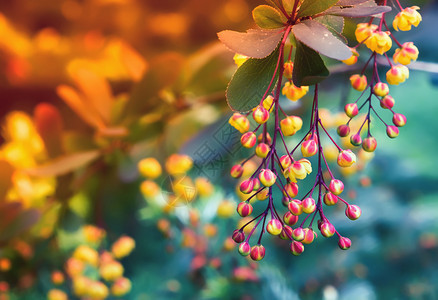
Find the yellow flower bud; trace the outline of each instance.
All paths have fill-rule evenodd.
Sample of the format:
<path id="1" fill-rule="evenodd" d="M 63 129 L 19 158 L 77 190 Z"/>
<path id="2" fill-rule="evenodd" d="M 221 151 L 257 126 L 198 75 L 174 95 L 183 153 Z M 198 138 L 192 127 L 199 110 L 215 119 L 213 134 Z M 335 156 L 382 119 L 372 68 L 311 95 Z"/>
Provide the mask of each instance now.
<path id="1" fill-rule="evenodd" d="M 293 101 L 296 101 L 306 95 L 309 90 L 309 88 L 308 86 L 304 86 L 298 87 L 294 85 L 294 84 L 290 82 L 286 82 L 282 90 L 282 94 L 284 95 L 289 99 Z"/>
<path id="2" fill-rule="evenodd" d="M 412 43 L 414 42 L 407 42 L 403 44 L 401 48 L 396 49 L 394 55 L 393 54 L 393 59 L 395 63 L 399 63 L 404 65 L 408 65 L 411 61 L 412 60 L 416 61 L 418 57 L 419 53 L 418 48 Z"/>
<path id="3" fill-rule="evenodd" d="M 408 78 L 409 78 L 409 70 L 406 66 L 400 65 L 396 65 L 398 66 L 393 66 L 386 74 L 386 78 L 388 83 L 392 85 L 397 85 L 403 82 Z"/>
<path id="4" fill-rule="evenodd" d="M 364 41 L 371 36 L 371 35 L 378 27 L 378 26 L 374 24 L 362 23 L 358 23 L 355 32 L 356 40 L 360 43 Z"/>
<path id="5" fill-rule="evenodd" d="M 418 6 L 413 6 L 411 7 L 407 7 L 397 14 L 393 21 L 393 26 L 396 31 L 400 30 L 403 31 L 407 31 L 411 30 L 412 25 L 416 27 L 417 27 L 422 20 L 422 19 L 421 15 L 416 11 L 420 9 Z"/>
<path id="6" fill-rule="evenodd" d="M 392 45 L 392 41 L 389 35 L 389 32 L 379 31 L 375 32 L 374 31 L 371 35 L 365 42 L 366 45 L 370 50 L 382 55 L 386 52 L 391 49 Z"/>
<path id="7" fill-rule="evenodd" d="M 141 175 L 148 178 L 153 179 L 157 178 L 158 177 L 162 174 L 162 169 L 160 163 L 154 158 L 146 158 L 139 161 L 138 165 L 138 169 Z"/>

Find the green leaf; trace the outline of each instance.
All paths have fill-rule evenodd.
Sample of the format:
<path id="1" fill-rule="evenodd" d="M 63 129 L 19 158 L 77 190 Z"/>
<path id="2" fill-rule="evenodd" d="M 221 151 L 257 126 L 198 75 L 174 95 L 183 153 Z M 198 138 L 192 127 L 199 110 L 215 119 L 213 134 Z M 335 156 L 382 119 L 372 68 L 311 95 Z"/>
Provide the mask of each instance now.
<path id="1" fill-rule="evenodd" d="M 278 47 L 271 55 L 263 59 L 250 59 L 244 63 L 241 67 L 237 69 L 230 82 L 226 94 L 228 104 L 232 110 L 242 112 L 248 111 L 257 106 L 260 102 L 267 89 L 275 71 L 279 53 Z M 268 92 L 269 92 L 275 87 L 272 85 Z M 278 75 L 279 74 L 275 74 L 274 82 Z"/>
<path id="2" fill-rule="evenodd" d="M 368 0 L 370 1 L 363 2 L 359 4 L 354 5 L 344 6 L 337 5 L 331 8 L 324 12 L 324 14 L 331 15 L 346 17 L 362 17 L 373 16 L 377 15 L 391 11 L 391 7 L 387 6 L 379 6 L 372 0 Z"/>
<path id="3" fill-rule="evenodd" d="M 316 14 L 320 13 L 328 9 L 334 5 L 339 1 L 337 0 L 304 0 L 298 12 L 297 17 L 301 17 L 312 16 Z"/>
<path id="4" fill-rule="evenodd" d="M 315 18 L 314 20 L 317 21 L 322 24 L 326 27 L 333 33 L 342 34 L 344 26 L 344 18 L 339 16 L 326 15 Z"/>
<path id="5" fill-rule="evenodd" d="M 277 46 L 281 39 L 283 35 L 283 31 L 272 30 L 250 29 L 246 33 L 242 33 L 234 31 L 227 30 L 219 32 L 218 36 L 220 40 L 226 47 L 235 52 L 244 55 L 254 58 L 263 58 L 267 56 L 273 52 Z"/>
<path id="6" fill-rule="evenodd" d="M 291 14 L 294 6 L 295 1 L 300 1 L 298 0 L 282 0 L 282 3 L 283 7 L 287 13 Z"/>
<path id="7" fill-rule="evenodd" d="M 326 78 L 330 74 L 319 54 L 310 48 L 303 44 L 297 41 L 295 58 L 294 61 L 293 78 L 293 83 L 297 86 L 303 86 L 313 85 L 320 82 Z"/>
<path id="8" fill-rule="evenodd" d="M 258 5 L 252 12 L 253 18 L 255 22 L 260 28 L 267 29 L 275 29 L 284 27 L 287 21 L 283 15 L 276 9 L 270 6 L 266 5 Z"/>
<path id="9" fill-rule="evenodd" d="M 293 33 L 298 40 L 321 54 L 334 59 L 340 60 L 344 60 L 349 58 L 352 54 L 350 49 L 330 32 L 325 26 L 318 22 L 313 20 L 306 20 L 292 27 Z"/>
<path id="10" fill-rule="evenodd" d="M 61 156 L 43 165 L 37 166 L 37 167 L 25 170 L 29 175 L 34 176 L 41 177 L 58 176 L 66 174 L 74 171 L 90 163 L 99 157 L 101 154 L 99 150 L 92 150 L 85 152 L 77 153 Z"/>

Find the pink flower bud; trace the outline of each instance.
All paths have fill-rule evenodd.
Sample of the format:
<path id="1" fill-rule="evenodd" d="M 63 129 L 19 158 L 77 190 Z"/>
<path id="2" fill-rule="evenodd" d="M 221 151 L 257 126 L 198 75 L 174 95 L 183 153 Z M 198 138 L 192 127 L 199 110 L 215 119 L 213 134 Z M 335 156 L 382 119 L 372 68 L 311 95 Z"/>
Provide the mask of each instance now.
<path id="1" fill-rule="evenodd" d="M 409 78 L 409 69 L 405 66 L 401 65 L 397 65 L 392 67 L 387 71 L 386 76 L 387 82 L 392 85 L 397 85 L 404 82 L 405 80 Z"/>
<path id="2" fill-rule="evenodd" d="M 382 108 L 387 109 L 393 108 L 395 101 L 393 97 L 389 95 L 387 95 L 381 100 L 380 105 Z"/>
<path id="3" fill-rule="evenodd" d="M 304 244 L 310 244 L 314 241 L 315 235 L 316 233 L 310 228 L 305 228 L 304 231 L 304 238 L 301 242 Z"/>
<path id="4" fill-rule="evenodd" d="M 337 161 L 338 165 L 342 167 L 349 167 L 353 165 L 356 161 L 356 155 L 349 149 L 345 150 L 343 150 L 339 153 Z"/>
<path id="5" fill-rule="evenodd" d="M 294 215 L 289 211 L 284 214 L 283 219 L 286 224 L 291 226 L 295 225 L 298 221 L 299 217 L 295 215 Z"/>
<path id="6" fill-rule="evenodd" d="M 340 249 L 344 250 L 348 250 L 351 246 L 351 240 L 349 238 L 345 237 L 340 237 L 338 243 L 338 247 L 339 245 Z"/>
<path id="7" fill-rule="evenodd" d="M 234 178 L 240 178 L 242 176 L 244 169 L 242 165 L 238 164 L 232 167 L 230 171 L 230 175 Z"/>
<path id="8" fill-rule="evenodd" d="M 284 195 L 289 197 L 290 198 L 296 197 L 298 193 L 298 186 L 296 183 L 292 182 L 291 182 L 284 185 L 283 193 Z"/>
<path id="9" fill-rule="evenodd" d="M 266 158 L 269 153 L 271 149 L 270 149 L 269 145 L 268 145 L 264 143 L 261 143 L 257 145 L 255 152 L 258 157 L 262 158 Z"/>
<path id="10" fill-rule="evenodd" d="M 355 117 L 358 113 L 359 112 L 358 107 L 356 103 L 350 103 L 345 105 L 344 110 L 346 114 L 349 118 L 351 118 Z"/>
<path id="11" fill-rule="evenodd" d="M 354 146 L 358 146 L 362 144 L 362 139 L 359 133 L 357 133 L 353 135 L 350 138 L 350 143 Z"/>
<path id="12" fill-rule="evenodd" d="M 290 226 L 286 225 L 284 225 L 282 230 L 279 236 L 281 239 L 285 240 L 289 240 L 292 235 L 293 230 Z"/>
<path id="13" fill-rule="evenodd" d="M 263 259 L 265 255 L 265 250 L 264 246 L 260 245 L 256 245 L 251 248 L 250 255 L 251 259 L 255 261 L 259 261 Z"/>
<path id="14" fill-rule="evenodd" d="M 411 60 L 412 60 L 416 61 L 418 57 L 419 53 L 419 51 L 417 47 L 412 43 L 414 42 L 405 42 L 402 46 L 401 48 L 396 49 L 394 55 L 393 54 L 393 59 L 395 63 L 400 63 L 404 65 L 406 65 L 410 64 Z"/>
<path id="15" fill-rule="evenodd" d="M 250 127 L 250 123 L 246 116 L 244 116 L 238 113 L 234 113 L 232 117 L 229 120 L 229 124 L 233 126 L 235 128 L 241 133 L 244 133 L 248 131 Z"/>
<path id="16" fill-rule="evenodd" d="M 330 223 L 328 221 L 324 221 L 326 222 L 321 223 L 320 228 L 321 234 L 325 237 L 330 237 L 334 235 L 335 231 L 336 231 L 334 226 Z"/>
<path id="17" fill-rule="evenodd" d="M 395 113 L 392 120 L 394 125 L 398 126 L 396 127 L 401 127 L 405 126 L 407 121 L 406 117 L 402 114 L 398 113 Z"/>
<path id="18" fill-rule="evenodd" d="M 260 181 L 258 180 L 260 179 L 254 178 L 252 179 L 253 185 L 253 191 L 258 191 L 260 189 L 261 185 Z"/>
<path id="19" fill-rule="evenodd" d="M 284 69 L 283 76 L 288 79 L 292 79 L 293 66 L 293 62 L 289 61 L 288 61 L 284 63 Z"/>
<path id="20" fill-rule="evenodd" d="M 388 137 L 393 138 L 397 137 L 399 135 L 399 131 L 398 127 L 390 125 L 386 127 L 386 132 L 388 136 Z"/>
<path id="21" fill-rule="evenodd" d="M 343 192 L 344 188 L 344 185 L 342 181 L 337 179 L 332 179 L 330 183 L 329 188 L 330 192 L 334 194 L 335 195 L 339 195 Z"/>
<path id="22" fill-rule="evenodd" d="M 288 207 L 288 205 L 291 200 L 291 198 L 287 196 L 283 196 L 282 199 L 282 203 L 284 207 Z"/>
<path id="23" fill-rule="evenodd" d="M 341 125 L 337 128 L 337 132 L 340 137 L 345 137 L 349 135 L 350 133 L 350 127 L 348 125 L 344 124 L 342 125 Z"/>
<path id="24" fill-rule="evenodd" d="M 316 204 L 314 199 L 310 197 L 306 198 L 302 201 L 302 210 L 303 212 L 308 214 L 313 213 L 316 209 Z"/>
<path id="25" fill-rule="evenodd" d="M 335 205 L 338 201 L 338 197 L 332 193 L 330 192 L 329 192 L 325 194 L 323 200 L 326 205 L 331 206 Z"/>
<path id="26" fill-rule="evenodd" d="M 355 90 L 360 91 L 364 91 L 368 84 L 367 83 L 367 79 L 365 75 L 364 75 L 355 74 L 350 77 L 350 81 L 351 85 Z"/>
<path id="27" fill-rule="evenodd" d="M 238 252 L 243 256 L 248 256 L 250 254 L 251 248 L 251 247 L 248 242 L 244 242 L 240 244 L 238 248 Z"/>
<path id="28" fill-rule="evenodd" d="M 269 118 L 269 112 L 262 106 L 260 105 L 256 107 L 252 114 L 255 121 L 259 124 L 263 124 L 267 122 Z"/>
<path id="29" fill-rule="evenodd" d="M 240 191 L 245 194 L 248 194 L 252 192 L 253 191 L 254 183 L 252 180 L 253 179 L 247 179 L 243 181 L 242 181 L 239 187 Z"/>
<path id="30" fill-rule="evenodd" d="M 355 205 L 348 205 L 345 211 L 346 216 L 350 219 L 353 220 L 354 220 L 358 219 L 361 215 L 361 210 L 359 206 Z"/>
<path id="31" fill-rule="evenodd" d="M 257 140 L 259 143 L 263 142 L 269 144 L 271 144 L 272 140 L 270 134 L 269 136 L 269 132 L 268 134 L 267 132 L 265 137 L 263 133 L 260 133 L 258 136 Z"/>
<path id="32" fill-rule="evenodd" d="M 364 151 L 369 152 L 374 152 L 377 146 L 377 142 L 375 138 L 371 136 L 369 136 L 363 140 L 362 147 Z"/>
<path id="33" fill-rule="evenodd" d="M 292 235 L 293 239 L 297 241 L 301 241 L 303 240 L 305 236 L 305 232 L 304 232 L 303 228 L 299 227 L 293 230 Z"/>
<path id="34" fill-rule="evenodd" d="M 307 140 L 302 143 L 301 148 L 302 153 L 304 157 L 309 157 L 315 155 L 318 151 L 318 146 L 316 141 L 312 139 L 311 140 Z"/>
<path id="35" fill-rule="evenodd" d="M 288 156 L 290 155 L 283 155 L 282 157 L 281 155 L 279 162 L 280 160 L 280 163 L 283 168 L 284 169 L 288 168 L 291 165 L 292 161 L 290 157 Z"/>
<path id="36" fill-rule="evenodd" d="M 282 224 L 281 223 L 278 219 L 271 219 L 268 223 L 266 227 L 267 232 L 273 235 L 279 235 L 281 232 L 283 228 Z"/>
<path id="37" fill-rule="evenodd" d="M 243 231 L 241 230 L 236 229 L 233 233 L 232 238 L 236 243 L 240 243 L 244 241 L 245 237 L 245 235 Z"/>
<path id="38" fill-rule="evenodd" d="M 373 88 L 373 91 L 375 95 L 383 97 L 389 94 L 389 88 L 387 84 L 385 83 L 379 82 L 375 84 Z"/>
<path id="39" fill-rule="evenodd" d="M 246 148 L 250 148 L 254 147 L 255 144 L 257 139 L 255 134 L 253 133 L 255 132 L 248 132 L 244 134 L 243 134 L 241 138 L 241 144 Z"/>
<path id="40" fill-rule="evenodd" d="M 290 245 L 290 250 L 293 255 L 297 256 L 301 255 L 304 251 L 304 247 L 303 244 L 297 241 L 292 241 L 292 243 Z"/>
<path id="41" fill-rule="evenodd" d="M 259 179 L 262 184 L 266 187 L 269 187 L 275 184 L 277 177 L 270 169 L 262 169 L 259 175 Z"/>
<path id="42" fill-rule="evenodd" d="M 296 199 L 293 200 L 288 203 L 288 208 L 290 212 L 294 215 L 298 216 L 298 215 L 302 214 L 302 208 L 301 201 Z"/>
<path id="43" fill-rule="evenodd" d="M 251 214 L 253 210 L 253 209 L 252 205 L 246 202 L 247 201 L 242 201 L 244 202 L 239 203 L 237 207 L 237 211 L 238 213 L 241 217 L 245 217 Z"/>

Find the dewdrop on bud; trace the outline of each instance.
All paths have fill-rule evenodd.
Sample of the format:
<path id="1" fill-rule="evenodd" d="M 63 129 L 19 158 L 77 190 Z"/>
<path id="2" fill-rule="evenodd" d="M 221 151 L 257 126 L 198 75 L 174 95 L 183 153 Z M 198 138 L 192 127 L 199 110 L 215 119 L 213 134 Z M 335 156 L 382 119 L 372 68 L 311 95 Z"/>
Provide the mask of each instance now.
<path id="1" fill-rule="evenodd" d="M 355 117 L 358 113 L 359 112 L 358 107 L 356 103 L 349 103 L 345 105 L 344 110 L 346 114 L 349 118 L 351 118 Z"/>
<path id="2" fill-rule="evenodd" d="M 242 115 L 238 113 L 234 113 L 233 116 L 231 116 L 229 120 L 229 124 L 239 131 L 242 134 L 248 131 L 250 127 L 250 123 L 246 116 Z"/>
<path id="3" fill-rule="evenodd" d="M 388 95 L 387 95 L 381 100 L 380 105 L 382 108 L 387 109 L 393 108 L 395 101 L 392 96 Z"/>
<path id="4" fill-rule="evenodd" d="M 304 231 L 304 238 L 301 242 L 304 244 L 310 244 L 314 241 L 315 235 L 316 233 L 310 228 L 305 228 Z"/>
<path id="5" fill-rule="evenodd" d="M 241 144 L 246 148 L 250 148 L 254 147 L 255 144 L 257 139 L 255 134 L 253 133 L 255 132 L 248 132 L 244 134 L 243 134 L 241 138 Z"/>
<path id="6" fill-rule="evenodd" d="M 348 205 L 345 211 L 346 216 L 350 219 L 353 220 L 354 220 L 358 219 L 361 215 L 361 210 L 359 206 L 355 205 Z"/>
<path id="7" fill-rule="evenodd" d="M 305 232 L 304 232 L 303 228 L 299 227 L 295 229 L 294 229 L 292 233 L 292 237 L 295 241 L 299 241 L 298 242 L 303 240 L 305 236 Z"/>
<path id="8" fill-rule="evenodd" d="M 293 229 L 289 226 L 285 225 L 282 230 L 279 236 L 281 239 L 285 240 L 289 240 L 292 235 Z"/>
<path id="9" fill-rule="evenodd" d="M 344 185 L 342 181 L 338 179 L 332 179 L 330 183 L 329 188 L 330 192 L 334 194 L 335 195 L 339 195 L 343 192 L 344 188 Z"/>
<path id="10" fill-rule="evenodd" d="M 250 255 L 251 259 L 255 261 L 259 261 L 263 259 L 265 255 L 265 250 L 264 246 L 260 245 L 256 245 L 251 248 Z"/>
<path id="11" fill-rule="evenodd" d="M 248 256 L 250 254 L 251 248 L 248 242 L 244 242 L 240 244 L 238 248 L 238 252 L 243 256 Z"/>
<path id="12" fill-rule="evenodd" d="M 269 118 L 269 112 L 264 107 L 259 105 L 259 106 L 256 107 L 252 114 L 255 121 L 259 124 L 263 124 L 267 122 Z"/>
<path id="13" fill-rule="evenodd" d="M 290 245 L 290 250 L 293 255 L 297 256 L 301 255 L 304 251 L 304 247 L 302 243 L 297 241 L 292 241 L 292 243 Z"/>
<path id="14" fill-rule="evenodd" d="M 395 113 L 392 120 L 394 125 L 398 126 L 396 127 L 401 127 L 405 126 L 407 121 L 406 117 L 402 114 L 398 113 Z"/>
<path id="15" fill-rule="evenodd" d="M 239 188 L 242 193 L 247 194 L 251 193 L 253 190 L 254 184 L 252 180 L 253 179 L 247 179 L 243 181 L 242 181 L 239 187 Z"/>
<path id="16" fill-rule="evenodd" d="M 386 132 L 388 137 L 392 138 L 396 138 L 399 134 L 399 130 L 397 126 L 395 126 L 389 125 L 388 127 L 387 125 Z"/>
<path id="17" fill-rule="evenodd" d="M 289 210 L 292 214 L 297 216 L 302 214 L 302 208 L 301 201 L 296 199 L 293 200 L 288 203 L 288 208 Z"/>
<path id="18" fill-rule="evenodd" d="M 281 223 L 278 219 L 271 219 L 268 223 L 266 227 L 267 232 L 271 234 L 272 235 L 279 235 L 281 232 L 283 228 L 282 224 Z"/>
<path id="19" fill-rule="evenodd" d="M 262 104 L 264 108 L 270 112 L 272 112 L 274 108 L 274 98 L 270 95 L 269 95 L 263 100 Z"/>
<path id="20" fill-rule="evenodd" d="M 350 133 L 350 127 L 348 125 L 344 124 L 342 125 L 341 125 L 337 128 L 337 132 L 340 137 L 345 137 L 349 135 Z"/>
<path id="21" fill-rule="evenodd" d="M 362 144 L 362 139 L 359 133 L 357 133 L 353 135 L 350 138 L 350 143 L 354 146 L 358 146 Z"/>
<path id="22" fill-rule="evenodd" d="M 244 241 L 245 237 L 245 235 L 243 231 L 241 230 L 236 229 L 236 231 L 235 229 L 232 235 L 232 239 L 237 243 L 240 243 Z"/>
<path id="23" fill-rule="evenodd" d="M 289 167 L 291 165 L 292 161 L 289 155 L 284 155 L 280 157 L 280 161 L 279 159 L 281 165 L 283 169 L 285 169 Z"/>
<path id="24" fill-rule="evenodd" d="M 349 149 L 345 150 L 343 150 L 339 153 L 338 157 L 337 162 L 340 167 L 349 167 L 353 165 L 356 161 L 356 155 Z"/>
<path id="25" fill-rule="evenodd" d="M 340 237 L 338 243 L 338 247 L 339 245 L 340 249 L 344 250 L 348 250 L 351 246 L 351 240 L 349 238 L 345 237 Z"/>
<path id="26" fill-rule="evenodd" d="M 237 207 L 237 211 L 238 213 L 241 217 L 245 217 L 251 214 L 253 210 L 253 209 L 252 205 L 246 202 L 247 201 L 242 201 L 244 202 L 239 203 Z"/>
<path id="27" fill-rule="evenodd" d="M 374 85 L 373 90 L 374 94 L 377 96 L 383 97 L 389 94 L 389 88 L 387 84 L 385 83 L 379 82 Z"/>
<path id="28" fill-rule="evenodd" d="M 230 175 L 234 178 L 240 178 L 242 175 L 244 171 L 244 169 L 242 165 L 238 164 L 232 167 L 230 171 Z"/>
<path id="29" fill-rule="evenodd" d="M 262 184 L 266 187 L 269 187 L 276 183 L 277 176 L 269 169 L 262 169 L 259 175 L 259 179 Z"/>
<path id="30" fill-rule="evenodd" d="M 321 234 L 325 237 L 330 237 L 334 235 L 335 231 L 336 231 L 334 226 L 330 223 L 327 221 L 321 223 L 320 228 Z"/>
<path id="31" fill-rule="evenodd" d="M 283 76 L 288 79 L 292 79 L 293 66 L 293 62 L 289 61 L 288 61 L 284 63 L 284 69 Z"/>
<path id="32" fill-rule="evenodd" d="M 295 215 L 294 215 L 289 211 L 285 213 L 283 217 L 283 222 L 284 220 L 285 224 L 292 226 L 296 224 L 298 221 L 299 217 Z"/>
<path id="33" fill-rule="evenodd" d="M 289 197 L 290 198 L 296 197 L 298 193 L 298 186 L 296 183 L 292 182 L 291 182 L 284 185 L 283 193 L 284 195 Z"/>
<path id="34" fill-rule="evenodd" d="M 364 91 L 368 84 L 367 83 L 367 79 L 365 75 L 364 75 L 355 74 L 350 77 L 350 81 L 351 85 L 355 90 L 360 91 Z"/>
<path id="35" fill-rule="evenodd" d="M 362 147 L 364 151 L 369 152 L 374 152 L 377 146 L 377 141 L 374 137 L 370 136 L 363 140 Z"/>
<path id="36" fill-rule="evenodd" d="M 303 200 L 301 204 L 302 206 L 302 210 L 303 212 L 308 214 L 313 213 L 316 209 L 316 204 L 314 199 L 310 197 L 308 197 Z"/>
<path id="37" fill-rule="evenodd" d="M 262 158 L 266 158 L 271 149 L 270 149 L 269 145 L 268 145 L 264 143 L 257 144 L 255 152 L 258 157 Z"/>
<path id="38" fill-rule="evenodd" d="M 310 157 L 314 155 L 318 152 L 318 146 L 315 140 L 312 139 L 304 141 L 301 145 L 301 151 L 304 157 Z"/>
<path id="39" fill-rule="evenodd" d="M 328 206 L 331 206 L 335 205 L 338 201 L 338 197 L 334 194 L 330 192 L 329 192 L 325 194 L 323 198 L 323 202 Z"/>

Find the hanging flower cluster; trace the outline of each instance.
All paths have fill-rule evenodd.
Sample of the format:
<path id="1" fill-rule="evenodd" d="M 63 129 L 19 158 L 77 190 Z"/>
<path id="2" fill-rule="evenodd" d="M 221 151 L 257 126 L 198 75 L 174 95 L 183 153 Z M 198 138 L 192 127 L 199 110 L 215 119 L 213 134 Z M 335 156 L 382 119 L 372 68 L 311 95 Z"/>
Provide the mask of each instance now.
<path id="1" fill-rule="evenodd" d="M 243 147 L 254 150 L 254 154 L 244 161 L 233 166 L 230 172 L 231 176 L 240 180 L 237 193 L 244 199 L 237 205 L 237 213 L 247 221 L 233 231 L 232 238 L 239 245 L 238 252 L 258 262 L 265 257 L 265 249 L 261 242 L 265 232 L 290 242 L 290 250 L 293 255 L 300 255 L 304 250 L 304 245 L 312 243 L 318 235 L 315 226 L 323 237 L 338 236 L 338 246 L 344 250 L 351 248 L 351 240 L 341 234 L 329 220 L 324 211 L 325 206 L 344 205 L 346 216 L 351 220 L 357 220 L 361 215 L 360 207 L 345 200 L 342 196 L 344 183 L 334 176 L 323 149 L 322 140 L 328 138 L 338 150 L 337 163 L 340 168 L 348 168 L 356 163 L 356 155 L 352 150 L 342 148 L 329 133 L 324 124 L 320 111 L 318 95 L 318 79 L 303 76 L 303 67 L 313 68 L 311 64 L 303 65 L 300 61 L 303 57 L 303 50 L 311 52 L 297 40 L 305 40 L 307 45 L 314 49 L 318 48 L 318 41 L 310 39 L 304 33 L 317 29 L 324 30 L 306 16 L 311 14 L 315 21 L 320 14 L 315 12 L 310 1 L 285 1 L 277 5 L 275 11 L 281 17 L 277 23 L 282 24 L 281 39 L 274 55 L 279 53 L 271 80 L 257 106 L 247 113 L 234 113 L 228 123 L 242 134 L 241 143 Z M 358 24 L 355 34 L 359 44 L 353 48 L 348 48 L 349 54 L 341 58 L 321 48 L 321 54 L 341 60 L 348 65 L 356 63 L 359 56 L 356 47 L 365 44 L 372 52 L 361 73 L 350 76 L 352 88 L 363 93 L 356 101 L 345 106 L 345 113 L 350 118 L 348 122 L 338 127 L 338 136 L 345 137 L 350 135 L 350 123 L 366 105 L 369 110 L 359 130 L 350 137 L 351 144 L 355 146 L 362 145 L 363 151 L 372 152 L 376 149 L 377 141 L 370 133 L 371 111 L 387 126 L 387 135 L 392 138 L 398 135 L 398 128 L 406 125 L 406 117 L 393 111 L 394 99 L 389 95 L 388 85 L 379 79 L 377 55 L 386 56 L 391 67 L 387 74 L 387 82 L 392 85 L 401 83 L 409 77 L 409 71 L 405 65 L 418 58 L 418 49 L 411 43 L 400 44 L 392 34 L 386 23 L 385 13 L 390 10 L 385 0 L 382 6 L 373 7 L 374 13 L 367 14 L 352 5 L 347 8 L 341 5 L 329 8 L 324 12 L 353 17 L 370 16 L 369 22 Z M 298 101 L 310 91 L 305 81 L 315 85 L 309 128 L 302 139 L 293 147 L 289 147 L 285 137 L 294 135 L 303 128 L 301 117 L 287 114 L 280 104 L 280 93 L 292 101 Z M 403 8 L 396 2 L 401 11 L 394 19 L 393 26 L 395 30 L 410 30 L 412 25 L 417 26 L 421 20 L 417 7 Z M 268 6 L 252 11 L 256 22 L 261 28 L 280 27 L 267 21 L 266 15 L 273 16 L 274 12 Z M 234 58 L 241 65 L 230 83 L 227 93 L 229 103 L 233 104 L 231 97 L 238 76 L 257 61 L 242 62 L 242 54 Z M 372 104 L 376 98 L 381 107 L 393 112 L 393 124 L 388 126 L 378 114 Z M 298 197 L 299 182 L 316 173 L 310 189 L 300 193 L 305 196 Z M 267 200 L 266 208 L 257 215 L 251 218 L 255 199 L 262 201 Z M 393 40 L 399 47 L 393 55 L 394 62 L 402 64 L 393 65 L 386 54 L 391 48 Z M 219 33 L 221 40 L 233 50 L 238 46 L 228 39 L 229 33 Z M 373 65 L 372 75 L 368 77 L 364 74 L 371 61 Z M 369 97 L 359 106 L 358 101 L 369 90 Z M 366 123 L 368 128 L 368 135 L 362 139 L 361 133 Z M 283 213 L 278 206 L 280 202 L 288 209 Z M 317 167 L 312 167 L 311 157 L 315 157 Z M 290 61 L 295 47 L 295 62 Z M 255 122 L 255 128 L 251 129 L 251 117 Z M 273 119 L 273 127 L 268 125 L 268 119 Z M 275 189 L 281 192 L 280 200 Z M 380 17 L 376 18 L 376 12 L 381 12 Z M 256 33 L 248 31 L 247 35 Z M 379 24 L 373 24 L 376 19 Z M 291 39 L 291 45 L 286 43 Z"/>

